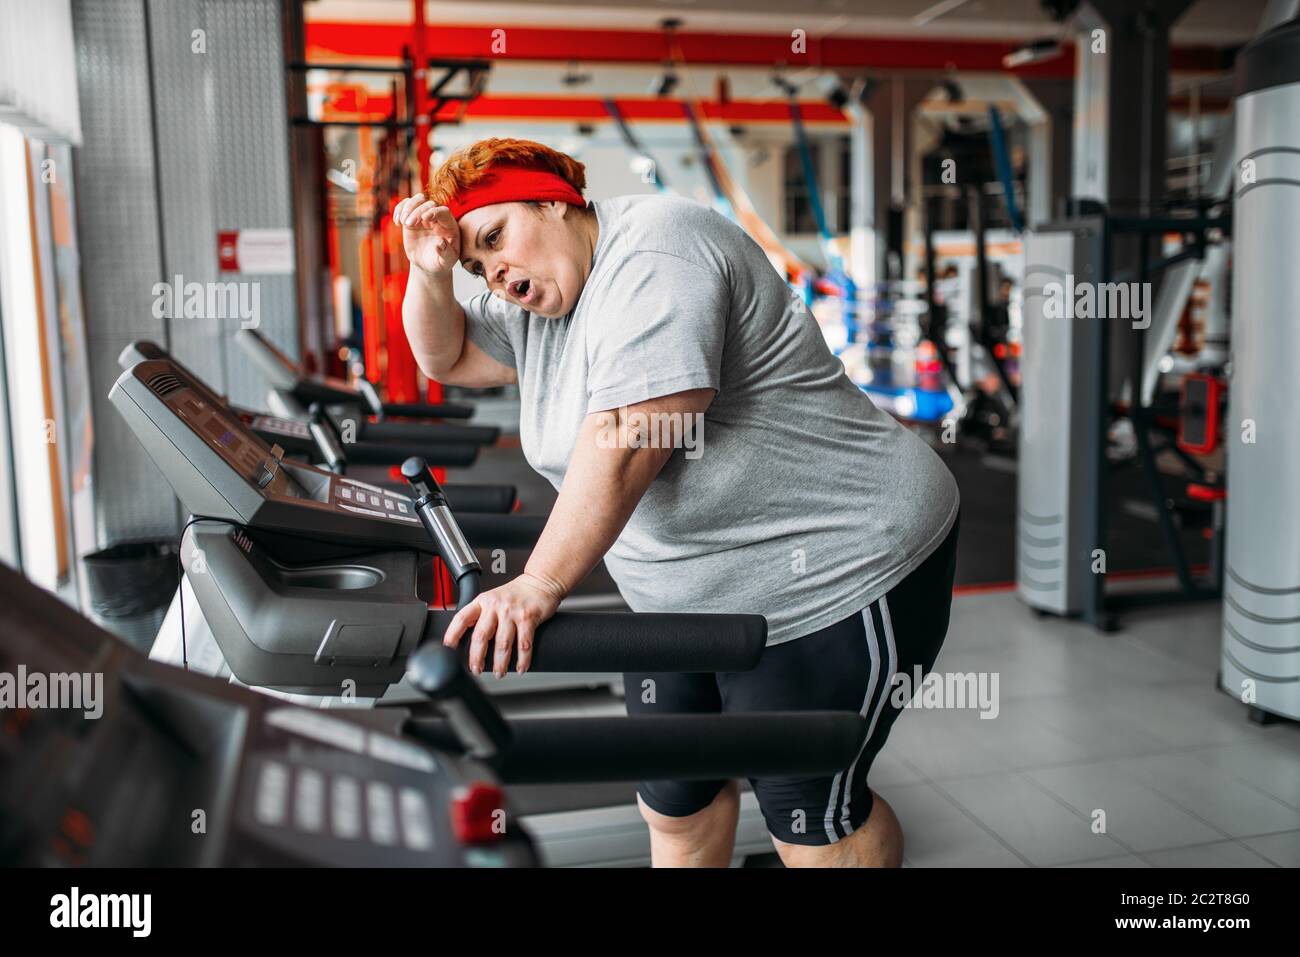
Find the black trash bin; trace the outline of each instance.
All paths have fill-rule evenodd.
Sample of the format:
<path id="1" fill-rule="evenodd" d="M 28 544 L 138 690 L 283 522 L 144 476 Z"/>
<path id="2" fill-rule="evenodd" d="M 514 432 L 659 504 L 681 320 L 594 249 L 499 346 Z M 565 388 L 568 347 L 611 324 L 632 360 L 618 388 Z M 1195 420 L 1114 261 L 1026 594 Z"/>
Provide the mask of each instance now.
<path id="1" fill-rule="evenodd" d="M 175 540 L 146 539 L 122 542 L 83 557 L 91 616 L 99 624 L 146 653 L 150 650 L 180 580 Z"/>

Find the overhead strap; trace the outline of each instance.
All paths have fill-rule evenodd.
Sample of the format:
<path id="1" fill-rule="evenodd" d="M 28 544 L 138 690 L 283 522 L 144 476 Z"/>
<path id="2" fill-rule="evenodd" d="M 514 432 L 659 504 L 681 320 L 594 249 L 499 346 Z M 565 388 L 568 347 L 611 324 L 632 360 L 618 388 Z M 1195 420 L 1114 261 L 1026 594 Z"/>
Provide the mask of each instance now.
<path id="1" fill-rule="evenodd" d="M 719 164 L 712 143 L 704 129 L 695 108 L 688 98 L 682 98 L 683 113 L 691 130 L 699 158 L 707 176 L 715 199 L 715 203 L 729 218 L 736 219 L 735 211 L 723 187 L 718 168 Z"/>
<path id="2" fill-rule="evenodd" d="M 802 112 L 797 97 L 797 89 L 791 85 L 787 87 L 792 127 L 801 162 L 806 187 L 818 230 L 820 243 L 828 265 L 827 273 L 822 282 L 814 285 L 815 291 L 839 297 L 843 300 L 845 320 L 850 343 L 856 339 L 858 303 L 856 285 L 846 271 L 842 257 L 835 247 L 821 200 L 820 189 L 812 154 L 802 119 Z"/>
<path id="3" fill-rule="evenodd" d="M 732 178 L 700 118 L 700 112 L 688 97 L 683 97 L 683 109 L 692 130 L 700 157 L 715 193 L 726 214 L 744 228 L 770 258 L 780 263 L 788 278 L 798 280 L 813 272 L 811 267 L 785 246 L 776 234 L 760 216 L 745 192 Z"/>
<path id="4" fill-rule="evenodd" d="M 830 243 L 831 238 L 820 196 L 820 190 L 811 151 L 803 124 L 801 109 L 796 97 L 796 91 L 792 86 L 789 95 L 789 106 L 793 130 L 800 157 L 804 178 L 819 234 L 824 244 Z"/>
<path id="5" fill-rule="evenodd" d="M 638 139 L 628 125 L 619 107 L 613 98 L 605 98 L 603 102 L 605 109 L 610 116 L 629 150 L 634 154 L 647 160 L 650 164 L 650 171 L 653 183 L 660 191 L 665 191 L 669 188 L 667 183 L 660 173 L 660 165 L 655 158 Z"/>
<path id="6" fill-rule="evenodd" d="M 1002 187 L 1008 218 L 1016 232 L 1022 232 L 1024 228 L 1023 219 L 1017 205 L 1010 159 L 1007 149 L 1001 117 L 996 105 L 990 104 L 989 111 L 991 123 L 989 136 L 991 148 Z"/>

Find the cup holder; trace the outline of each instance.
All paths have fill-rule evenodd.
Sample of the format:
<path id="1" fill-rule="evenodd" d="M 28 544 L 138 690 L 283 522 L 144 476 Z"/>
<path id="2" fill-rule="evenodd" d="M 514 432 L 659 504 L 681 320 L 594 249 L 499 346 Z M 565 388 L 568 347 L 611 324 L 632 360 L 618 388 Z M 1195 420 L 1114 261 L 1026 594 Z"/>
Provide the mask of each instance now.
<path id="1" fill-rule="evenodd" d="M 354 565 L 342 565 L 297 569 L 279 568 L 279 575 L 285 583 L 296 587 L 319 588 L 333 590 L 358 590 L 372 587 L 381 583 L 385 577 L 381 571 L 370 567 Z"/>

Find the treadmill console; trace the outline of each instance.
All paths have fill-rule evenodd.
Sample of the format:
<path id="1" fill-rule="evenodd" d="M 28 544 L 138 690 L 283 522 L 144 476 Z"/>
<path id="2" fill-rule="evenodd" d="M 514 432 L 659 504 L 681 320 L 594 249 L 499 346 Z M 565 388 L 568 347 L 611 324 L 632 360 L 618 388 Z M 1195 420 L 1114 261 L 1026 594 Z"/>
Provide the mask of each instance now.
<path id="1" fill-rule="evenodd" d="M 312 455 L 315 450 L 315 443 L 307 424 L 291 418 L 265 415 L 231 405 L 224 396 L 219 395 L 153 341 L 141 339 L 133 342 L 125 348 L 119 356 L 119 365 L 124 370 L 128 370 L 138 363 L 150 360 L 169 360 L 190 379 L 191 387 L 202 388 L 205 401 L 220 407 L 226 407 L 245 425 L 264 437 L 270 436 L 272 441 L 283 442 L 290 451 L 299 455 Z"/>
<path id="2" fill-rule="evenodd" d="M 120 376 L 109 396 L 191 514 L 225 520 L 253 528 L 305 537 L 322 536 L 342 543 L 388 548 L 412 548 L 432 554 L 435 546 L 419 522 L 411 497 L 285 458 L 283 449 L 264 440 L 241 415 L 215 400 L 210 391 L 170 359 L 141 361 Z"/>
<path id="3" fill-rule="evenodd" d="M 308 496 L 307 491 L 292 478 L 284 467 L 282 453 L 277 455 L 273 446 L 269 447 L 224 406 L 213 405 L 197 391 L 184 385 L 175 389 L 164 382 L 162 396 L 164 404 L 173 414 L 197 433 L 242 477 L 271 494 L 292 497 Z"/>
<path id="4" fill-rule="evenodd" d="M 8 598 L 0 609 L 0 671 L 22 685 L 0 701 L 0 863 L 5 866 L 515 866 L 535 863 L 534 853 L 519 829 L 507 826 L 504 834 L 467 824 L 466 818 L 502 802 L 489 770 L 477 762 L 397 737 L 398 717 L 368 712 L 322 714 L 282 703 L 223 681 L 152 662 L 9 569 L 0 566 L 0 587 Z"/>
<path id="5" fill-rule="evenodd" d="M 311 433 L 306 423 L 288 418 L 241 411 L 239 415 L 241 422 L 262 435 L 282 436 L 287 439 L 303 442 L 312 442 Z"/>

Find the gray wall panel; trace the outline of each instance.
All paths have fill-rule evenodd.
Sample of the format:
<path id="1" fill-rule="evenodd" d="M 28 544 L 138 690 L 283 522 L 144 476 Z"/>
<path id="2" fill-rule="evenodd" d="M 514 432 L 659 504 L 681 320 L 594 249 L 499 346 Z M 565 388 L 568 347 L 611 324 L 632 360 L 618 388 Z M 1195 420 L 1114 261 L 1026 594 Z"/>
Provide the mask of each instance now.
<path id="1" fill-rule="evenodd" d="M 72 6 L 84 144 L 76 150 L 79 234 L 95 429 L 96 534 L 101 545 L 133 536 L 177 533 L 178 529 L 171 490 L 108 401 L 106 395 L 119 374 L 117 355 L 136 336 L 164 340 L 164 323 L 152 315 L 152 289 L 160 274 L 161 256 L 158 235 L 143 6 L 139 0 L 75 0 Z"/>
<path id="2" fill-rule="evenodd" d="M 220 274 L 215 235 L 222 229 L 292 227 L 280 0 L 73 0 L 73 16 L 85 144 L 78 152 L 79 214 L 96 432 L 97 529 L 101 542 L 179 531 L 172 493 L 105 396 L 118 374 L 117 355 L 131 340 L 147 336 L 171 347 L 180 359 L 241 405 L 264 406 L 265 385 L 232 341 L 240 319 L 170 317 L 166 322 L 153 316 L 154 284 L 182 276 L 185 282 L 257 282 L 260 296 L 260 329 L 294 356 L 299 353 L 295 277 Z M 193 50 L 193 31 L 204 30 L 205 53 Z"/>
<path id="3" fill-rule="evenodd" d="M 212 209 L 213 123 L 209 106 L 211 94 L 212 52 L 194 53 L 192 31 L 207 28 L 202 0 L 150 0 L 149 17 L 157 131 L 158 176 L 161 185 L 162 227 L 167 271 L 163 280 L 174 283 L 174 276 L 203 283 L 219 280 L 216 241 L 217 226 Z M 223 323 L 209 318 L 185 318 L 183 314 L 170 317 L 170 351 L 218 390 L 227 388 Z"/>
<path id="4" fill-rule="evenodd" d="M 209 50 L 212 68 L 213 174 L 212 208 L 220 228 L 247 227 L 288 228 L 292 226 L 289 179 L 289 147 L 279 0 L 206 0 Z M 260 282 L 261 330 L 296 359 L 299 353 L 295 278 L 291 275 L 242 277 Z M 234 401 L 262 408 L 267 384 L 243 357 L 237 346 L 227 338 L 229 374 L 228 392 Z"/>

